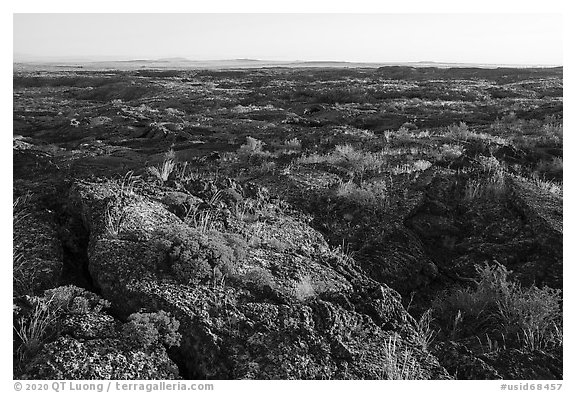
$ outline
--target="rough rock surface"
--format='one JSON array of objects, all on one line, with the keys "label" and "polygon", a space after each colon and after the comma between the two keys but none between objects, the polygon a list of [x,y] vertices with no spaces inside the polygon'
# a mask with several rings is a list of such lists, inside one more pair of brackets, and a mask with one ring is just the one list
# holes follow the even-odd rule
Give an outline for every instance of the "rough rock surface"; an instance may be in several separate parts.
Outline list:
[{"label": "rough rock surface", "polygon": [[[70,193],[76,213],[81,216],[90,233],[89,268],[95,283],[117,311],[125,315],[144,309],[148,311],[164,310],[179,320],[182,342],[176,356],[184,366],[186,377],[203,378],[397,378],[401,375],[428,379],[449,378],[448,374],[425,349],[418,331],[401,304],[397,293],[367,277],[349,260],[331,251],[321,235],[306,225],[280,215],[274,219],[262,217],[250,223],[229,214],[220,229],[210,231],[210,241],[205,241],[202,231],[187,224],[160,204],[140,195],[120,193],[108,184],[77,183]],[[123,217],[117,231],[111,235],[106,218],[111,209],[120,209],[113,214]],[[261,225],[258,237],[254,240],[254,225]],[[410,369],[402,368],[400,359],[405,359]],[[245,242],[237,239],[243,235],[248,238]],[[237,233],[225,233],[223,227]]]},{"label": "rough rock surface", "polygon": [[[334,190],[340,179],[333,173],[337,168],[320,166],[312,169],[300,169],[279,177],[266,177],[256,181],[269,188],[271,193],[285,199],[306,210],[313,218],[311,224],[337,245],[344,243],[343,248],[354,254],[355,258],[369,277],[404,294],[425,286],[437,276],[437,268],[427,255],[423,246],[418,238],[404,223],[405,218],[423,203],[424,192],[415,188],[405,189],[402,195],[394,195],[376,207],[356,203],[348,199],[336,196]],[[396,179],[400,184],[407,179]]]},{"label": "rough rock surface", "polygon": [[515,277],[525,285],[537,284],[560,288],[562,284],[562,198],[543,192],[533,185],[508,176],[505,185],[507,191],[500,197],[477,198],[468,202],[463,196],[463,188],[466,180],[454,173],[447,172],[437,176],[427,191],[425,202],[407,219],[406,223],[424,244],[426,252],[441,269],[445,273],[456,279],[475,276],[475,266],[496,261],[514,270]]},{"label": "rough rock surface", "polygon": [[503,379],[515,380],[519,379],[526,380],[554,380],[563,378],[562,360],[562,354],[557,354],[553,355],[539,351],[523,352],[517,349],[508,349],[485,355],[483,357],[487,363],[498,369]]},{"label": "rough rock surface", "polygon": [[[22,321],[43,321],[39,315],[50,315],[45,332],[52,332],[53,339],[48,338],[46,343],[35,353],[29,354],[24,352],[25,356],[32,357],[19,377],[23,379],[83,379],[171,379],[178,378],[178,370],[175,364],[168,358],[166,350],[157,340],[145,346],[126,333],[125,325],[117,321],[103,310],[108,304],[96,295],[76,287],[68,286],[47,290],[42,298],[32,298],[16,311],[15,319]],[[41,309],[48,310],[46,314],[38,314],[38,308],[33,304],[41,304]]]},{"label": "rough rock surface", "polygon": [[[534,281],[556,288],[562,288],[563,266],[563,201],[562,197],[544,191],[524,180],[516,178],[510,178],[511,199],[531,228],[535,236],[536,254],[530,257],[524,270],[534,276]],[[546,259],[540,255],[547,255]]]},{"label": "rough rock surface", "polygon": [[503,379],[496,369],[477,356],[464,345],[451,341],[440,343],[436,345],[433,351],[447,371],[457,379],[472,380],[484,380]]},{"label": "rough rock surface", "polygon": [[54,287],[58,284],[63,268],[62,249],[52,213],[46,210],[40,211],[28,203],[21,211],[19,218],[14,221],[13,233],[14,245],[13,271],[14,295],[27,294]]}]

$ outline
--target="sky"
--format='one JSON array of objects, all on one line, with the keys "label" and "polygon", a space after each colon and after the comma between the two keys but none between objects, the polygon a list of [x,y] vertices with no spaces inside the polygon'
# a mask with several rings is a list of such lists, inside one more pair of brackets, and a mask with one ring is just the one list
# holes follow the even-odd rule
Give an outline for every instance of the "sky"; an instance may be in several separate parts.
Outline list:
[{"label": "sky", "polygon": [[215,60],[244,58],[287,61],[300,60],[383,62],[404,62],[427,61],[466,63],[562,65],[562,14],[119,14],[68,14],[14,14],[13,40],[15,61],[30,59],[38,60],[71,59],[109,60],[152,59],[171,57],[183,57],[193,60]]}]

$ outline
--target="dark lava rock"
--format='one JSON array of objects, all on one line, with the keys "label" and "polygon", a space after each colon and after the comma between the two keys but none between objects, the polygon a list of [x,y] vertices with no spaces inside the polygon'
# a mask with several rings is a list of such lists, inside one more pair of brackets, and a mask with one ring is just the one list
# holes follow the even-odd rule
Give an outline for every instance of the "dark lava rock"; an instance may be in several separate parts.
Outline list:
[{"label": "dark lava rock", "polygon": [[[389,378],[444,379],[450,377],[422,344],[422,338],[404,309],[396,292],[364,275],[354,262],[332,252],[320,234],[305,224],[286,216],[264,217],[250,223],[231,216],[228,230],[237,232],[204,231],[190,227],[160,204],[139,195],[119,195],[109,184],[77,183],[70,193],[75,213],[82,218],[90,234],[89,267],[93,280],[118,313],[125,316],[144,309],[150,312],[164,310],[179,320],[182,339],[175,355],[186,378],[316,379],[331,378],[385,379]],[[118,230],[111,232],[105,217],[113,206],[120,206],[119,210],[113,210],[122,217]]]},{"label": "dark lava rock", "polygon": [[68,336],[64,336],[45,346],[27,369],[27,373],[21,379],[76,380],[86,380],[161,379],[176,379],[179,371],[175,365],[167,356],[164,348],[159,347],[152,352],[136,350],[126,346],[122,341],[122,337],[115,339],[108,339],[78,340]]},{"label": "dark lava rock", "polygon": [[510,182],[511,194],[510,199],[526,221],[534,233],[537,252],[529,258],[529,269],[524,269],[526,275],[531,277],[539,284],[547,285],[554,288],[562,288],[563,266],[563,200],[562,196],[551,193],[541,189],[525,180],[511,177]]},{"label": "dark lava rock", "polygon": [[503,379],[518,380],[552,380],[563,379],[562,355],[557,356],[537,350],[528,352],[521,351],[517,349],[506,349],[497,352],[482,356],[483,359],[494,368],[498,370]]},{"label": "dark lava rock", "polygon": [[562,198],[539,188],[533,184],[510,175],[506,175],[505,190],[500,197],[487,196],[469,200],[465,199],[463,187],[466,182],[455,174],[439,174],[427,191],[425,201],[406,221],[407,226],[414,232],[423,244],[425,252],[442,271],[456,277],[474,277],[476,266],[497,261],[513,271],[513,276],[524,285],[545,285],[555,288],[562,288]]},{"label": "dark lava rock", "polygon": [[32,298],[17,302],[15,319],[18,326],[35,323],[40,324],[45,331],[39,331],[43,338],[43,344],[38,348],[30,341],[21,345],[20,353],[24,356],[23,372],[16,375],[19,379],[46,379],[50,380],[71,379],[77,380],[106,379],[178,379],[178,370],[175,364],[168,358],[166,350],[157,337],[144,345],[131,334],[132,322],[122,324],[103,311],[110,304],[94,294],[73,286],[65,286],[46,291],[42,298]]},{"label": "dark lava rock", "polygon": [[54,214],[46,209],[40,210],[33,205],[31,206],[24,202],[25,206],[16,214],[13,227],[13,279],[15,295],[28,294],[57,286],[63,269],[63,262],[62,249],[57,229],[54,223]]},{"label": "dark lava rock", "polygon": [[466,380],[482,380],[503,379],[496,369],[480,358],[462,344],[451,341],[438,343],[432,351],[444,368],[457,379]]}]

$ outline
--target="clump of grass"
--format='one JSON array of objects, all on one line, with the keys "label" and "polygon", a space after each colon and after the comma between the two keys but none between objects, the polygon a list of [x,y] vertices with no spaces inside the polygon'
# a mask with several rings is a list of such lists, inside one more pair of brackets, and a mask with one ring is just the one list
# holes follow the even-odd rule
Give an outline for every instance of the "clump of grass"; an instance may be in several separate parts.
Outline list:
[{"label": "clump of grass", "polygon": [[296,162],[299,164],[309,164],[328,163],[334,165],[338,165],[344,168],[351,170],[353,174],[358,175],[361,179],[367,173],[371,173],[375,174],[380,173],[384,170],[387,165],[387,161],[385,152],[378,152],[374,153],[356,149],[349,143],[344,145],[337,145],[332,152],[324,155],[313,153],[310,155],[300,157]]},{"label": "clump of grass", "polygon": [[283,146],[286,150],[298,151],[301,150],[302,147],[301,142],[298,138],[292,138],[292,139],[284,141]]},{"label": "clump of grass", "polygon": [[276,170],[277,166],[277,164],[273,161],[264,161],[257,167],[257,171],[264,174],[268,173],[272,173]]},{"label": "clump of grass", "polygon": [[13,328],[16,334],[21,341],[21,345],[18,349],[19,360],[22,362],[34,356],[40,350],[48,336],[52,333],[50,328],[52,327],[57,319],[57,314],[51,306],[51,299],[47,300],[39,298],[35,300],[32,310],[27,316],[23,316],[19,318],[16,324]]},{"label": "clump of grass", "polygon": [[375,207],[380,206],[385,206],[389,201],[389,188],[385,181],[363,182],[359,185],[351,180],[340,183],[336,191],[337,196],[348,200],[360,205],[373,206]]},{"label": "clump of grass", "polygon": [[[27,272],[27,264],[23,254],[20,250],[21,248],[21,242],[14,232],[13,239],[13,275],[14,289],[17,293],[28,292],[33,288],[34,278],[37,274]],[[30,197],[29,193],[14,199],[13,204],[13,227],[15,228],[23,222],[23,220],[30,216],[30,212],[27,203]]]},{"label": "clump of grass", "polygon": [[483,198],[499,198],[506,194],[507,190],[506,181],[506,171],[500,162],[494,157],[487,157],[481,156],[477,158],[482,169],[482,173],[477,178],[469,178],[465,186],[463,200],[471,202]]},{"label": "clump of grass", "polygon": [[464,153],[464,149],[462,145],[458,144],[443,144],[439,149],[436,155],[436,159],[440,161],[441,160],[453,160],[460,157]]},{"label": "clump of grass", "polygon": [[562,332],[561,291],[547,287],[539,288],[535,286],[525,288],[509,280],[509,272],[503,265],[497,264],[493,266],[486,265],[477,269],[479,279],[476,287],[458,289],[439,297],[433,304],[434,313],[443,331],[453,339],[472,337],[489,337],[491,348],[507,346],[528,350],[545,350],[562,345]]},{"label": "clump of grass", "polygon": [[27,207],[27,204],[30,198],[30,194],[26,194],[18,197],[13,200],[13,225],[16,225],[30,215],[30,213]]},{"label": "clump of grass", "polygon": [[119,188],[118,192],[120,197],[131,196],[135,194],[135,188],[136,184],[140,177],[134,176],[134,171],[128,171],[123,177],[121,181],[119,181]]},{"label": "clump of grass", "polygon": [[378,173],[383,169],[387,162],[383,155],[378,153],[373,153],[355,149],[352,145],[347,144],[345,145],[340,145],[336,146],[333,156],[334,163],[337,163],[345,167],[349,167],[359,174],[363,174],[366,172],[374,172]]},{"label": "clump of grass", "polygon": [[266,144],[262,141],[247,135],[245,144],[241,145],[237,152],[238,156],[240,160],[249,163],[253,163],[254,161],[265,160],[273,155],[269,152],[262,150]]},{"label": "clump of grass", "polygon": [[563,137],[563,125],[561,120],[555,119],[549,119],[542,127],[542,132],[546,138],[553,142],[558,143],[562,143]]},{"label": "clump of grass", "polygon": [[262,141],[257,139],[250,136],[247,136],[245,144],[241,145],[239,149],[239,153],[251,155],[254,154],[258,154],[263,152],[263,148],[266,144]]},{"label": "clump of grass", "polygon": [[396,141],[399,143],[408,143],[414,140],[415,139],[415,135],[407,128],[405,126],[401,126],[398,130],[395,136]]},{"label": "clump of grass", "polygon": [[126,210],[122,206],[122,200],[116,200],[109,203],[106,209],[105,214],[104,220],[105,229],[108,234],[113,237],[118,237],[122,229],[122,227],[126,217]]},{"label": "clump of grass", "polygon": [[563,185],[554,181],[545,179],[540,177],[537,173],[532,173],[529,179],[530,182],[535,185],[539,188],[554,195],[563,196]]},{"label": "clump of grass", "polygon": [[472,133],[468,126],[465,122],[461,122],[458,124],[453,124],[447,127],[447,130],[445,136],[448,137],[456,139],[462,139],[466,140],[470,138]]},{"label": "clump of grass", "polygon": [[433,315],[433,310],[430,308],[423,313],[417,322],[416,328],[421,338],[423,348],[425,349],[429,348],[431,344],[435,339],[438,333],[432,326],[434,318]]},{"label": "clump of grass", "polygon": [[171,149],[166,153],[165,153],[163,161],[159,165],[155,166],[148,167],[148,172],[161,182],[162,184],[167,182],[175,167],[176,166],[175,155],[174,151]]},{"label": "clump of grass", "polygon": [[91,311],[98,312],[104,308],[109,307],[110,303],[82,289],[72,286],[63,286],[45,291],[44,297],[29,297],[30,309],[14,320],[13,330],[19,341],[19,346],[17,350],[19,365],[25,365],[28,360],[35,356],[44,344],[60,334],[61,324],[61,316],[66,313],[86,313]]},{"label": "clump of grass", "polygon": [[430,162],[426,160],[417,160],[407,164],[399,165],[395,166],[397,167],[392,168],[391,173],[396,175],[401,174],[409,174],[416,173],[424,171],[432,166]]},{"label": "clump of grass", "polygon": [[176,163],[175,167],[173,171],[174,175],[174,178],[178,180],[183,183],[188,183],[188,182],[200,179],[202,177],[197,168],[188,168],[188,161],[184,161],[183,163]]},{"label": "clump of grass", "polygon": [[197,229],[200,233],[205,234],[214,229],[214,214],[209,210],[203,210],[197,211],[192,215],[192,226]]},{"label": "clump of grass", "polygon": [[423,378],[422,372],[412,355],[412,351],[405,349],[401,349],[399,344],[397,335],[390,336],[384,344],[385,354],[383,369],[385,375],[383,379],[392,380],[414,380]]},{"label": "clump of grass", "polygon": [[113,237],[117,237],[120,233],[127,214],[124,206],[130,198],[134,197],[136,184],[140,180],[140,176],[134,176],[133,171],[128,171],[123,177],[123,178],[115,183],[111,183],[111,197],[108,201],[104,216],[104,226],[107,233]]}]

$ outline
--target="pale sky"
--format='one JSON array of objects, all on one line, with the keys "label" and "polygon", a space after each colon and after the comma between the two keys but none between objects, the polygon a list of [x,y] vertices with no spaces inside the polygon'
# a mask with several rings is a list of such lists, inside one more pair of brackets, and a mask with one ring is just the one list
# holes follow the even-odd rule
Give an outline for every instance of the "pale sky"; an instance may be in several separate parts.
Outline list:
[{"label": "pale sky", "polygon": [[245,58],[269,60],[321,60],[387,62],[431,61],[446,62],[505,64],[535,64],[562,65],[562,18],[560,14],[14,14],[14,49],[15,59],[26,57],[42,58],[151,59],[166,57],[184,57],[194,60],[211,60]]}]

